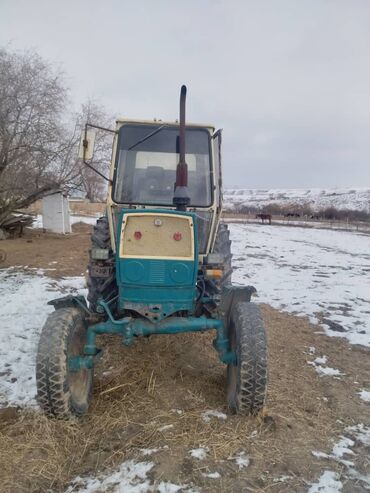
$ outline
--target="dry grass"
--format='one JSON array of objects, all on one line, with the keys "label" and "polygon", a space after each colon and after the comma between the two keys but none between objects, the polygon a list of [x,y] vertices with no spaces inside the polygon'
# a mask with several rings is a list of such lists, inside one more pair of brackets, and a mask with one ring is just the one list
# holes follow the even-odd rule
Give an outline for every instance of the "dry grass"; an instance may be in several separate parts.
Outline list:
[{"label": "dry grass", "polygon": [[[0,421],[0,482],[2,490],[10,493],[60,491],[77,475],[94,474],[102,470],[112,468],[128,458],[142,458],[140,448],[158,448],[167,446],[156,457],[155,479],[162,477],[175,482],[193,482],[207,491],[237,491],[240,485],[247,485],[247,491],[282,491],[273,479],[280,474],[290,474],[292,491],[299,491],[304,485],[303,478],[307,478],[321,465],[310,455],[313,449],[327,450],[330,438],[340,433],[340,427],[336,421],[338,411],[321,400],[323,380],[318,378],[312,368],[306,365],[303,349],[323,336],[314,335],[308,324],[266,308],[265,315],[269,328],[271,366],[268,407],[264,414],[256,418],[228,417],[227,421],[214,418],[208,423],[203,420],[201,413],[210,408],[226,412],[224,391],[225,375],[211,346],[212,334],[187,334],[176,336],[161,336],[139,341],[131,348],[123,348],[115,337],[103,339],[105,353],[97,368],[93,402],[90,414],[83,419],[72,422],[49,420],[37,411],[21,411],[7,420]],[[232,457],[242,451],[252,457],[252,464],[248,469],[239,471]],[[207,461],[195,461],[190,458],[189,450],[205,446],[209,451]],[[202,476],[202,472],[216,471],[222,471],[222,479],[215,490],[214,484]],[[293,335],[300,326],[299,338]],[[161,426],[173,425],[162,431]],[[343,385],[334,381],[332,385]]]}]

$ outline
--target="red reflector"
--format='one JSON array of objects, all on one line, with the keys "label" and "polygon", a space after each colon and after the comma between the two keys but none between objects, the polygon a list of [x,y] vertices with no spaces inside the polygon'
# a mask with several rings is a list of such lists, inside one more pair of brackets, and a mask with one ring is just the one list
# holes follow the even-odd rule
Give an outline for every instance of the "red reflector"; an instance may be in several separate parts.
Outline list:
[{"label": "red reflector", "polygon": [[136,240],[140,240],[142,236],[142,233],[140,231],[136,231],[134,234],[134,236]]},{"label": "red reflector", "polygon": [[175,241],[180,241],[182,238],[182,236],[180,232],[175,232],[177,233],[174,233],[173,237]]}]

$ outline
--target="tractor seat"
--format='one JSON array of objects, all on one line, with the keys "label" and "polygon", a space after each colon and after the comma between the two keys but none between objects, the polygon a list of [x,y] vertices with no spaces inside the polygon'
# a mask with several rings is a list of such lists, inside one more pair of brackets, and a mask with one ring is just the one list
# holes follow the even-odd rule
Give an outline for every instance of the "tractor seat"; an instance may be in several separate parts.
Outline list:
[{"label": "tractor seat", "polygon": [[140,201],[148,201],[153,199],[157,199],[160,203],[162,198],[168,200],[167,198],[172,196],[172,190],[171,186],[166,184],[167,180],[166,173],[163,167],[157,166],[148,166],[147,170],[146,168],[145,178],[142,178],[140,185]]}]

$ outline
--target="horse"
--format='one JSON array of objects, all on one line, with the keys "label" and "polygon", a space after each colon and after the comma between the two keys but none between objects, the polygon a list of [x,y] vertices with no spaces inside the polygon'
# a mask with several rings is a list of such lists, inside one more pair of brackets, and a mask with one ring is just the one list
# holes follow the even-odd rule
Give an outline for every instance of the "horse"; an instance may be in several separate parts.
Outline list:
[{"label": "horse", "polygon": [[270,214],[261,213],[256,215],[256,219],[261,219],[262,224],[266,223],[264,222],[267,221],[269,222],[267,223],[271,225],[271,221],[272,217],[271,214]]}]

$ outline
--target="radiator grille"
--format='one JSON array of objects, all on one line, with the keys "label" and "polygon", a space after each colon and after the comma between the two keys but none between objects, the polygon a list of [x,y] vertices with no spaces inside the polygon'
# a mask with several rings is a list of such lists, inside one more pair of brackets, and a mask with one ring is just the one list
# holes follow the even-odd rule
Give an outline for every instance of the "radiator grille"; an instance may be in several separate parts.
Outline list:
[{"label": "radiator grille", "polygon": [[148,278],[149,283],[156,284],[161,284],[165,282],[165,271],[166,265],[164,261],[160,261],[158,260],[156,261],[151,261],[149,264],[149,280]]}]

